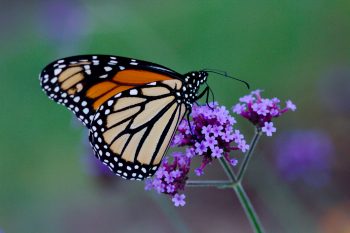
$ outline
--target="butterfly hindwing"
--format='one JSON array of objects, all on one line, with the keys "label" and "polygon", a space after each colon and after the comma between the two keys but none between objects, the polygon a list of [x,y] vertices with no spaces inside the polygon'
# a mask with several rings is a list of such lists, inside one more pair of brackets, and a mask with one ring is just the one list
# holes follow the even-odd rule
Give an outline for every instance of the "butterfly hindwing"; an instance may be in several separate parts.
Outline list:
[{"label": "butterfly hindwing", "polygon": [[170,141],[179,123],[183,117],[186,111],[186,106],[178,98],[176,91],[180,90],[182,86],[182,82],[178,80],[164,80],[133,88],[119,93],[111,98],[99,107],[91,124],[90,135],[90,141],[95,151],[96,156],[105,164],[109,166],[116,174],[128,179],[136,179],[141,180],[147,177],[152,176],[157,169],[168,147]]},{"label": "butterfly hindwing", "polygon": [[152,63],[123,57],[104,55],[81,55],[57,60],[48,65],[40,74],[40,79],[41,85],[46,94],[57,103],[65,105],[69,109],[89,128],[94,115],[99,107],[106,101],[113,96],[121,92],[150,82],[168,79],[172,76],[179,76],[177,73],[165,67]]}]

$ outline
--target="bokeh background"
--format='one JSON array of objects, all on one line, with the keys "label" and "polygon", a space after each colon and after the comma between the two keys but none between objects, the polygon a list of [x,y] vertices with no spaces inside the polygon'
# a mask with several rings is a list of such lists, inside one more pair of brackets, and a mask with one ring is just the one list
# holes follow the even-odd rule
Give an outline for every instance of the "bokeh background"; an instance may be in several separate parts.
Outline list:
[{"label": "bokeh background", "polygon": [[[214,68],[223,70],[250,83],[253,89],[263,89],[265,96],[294,100],[299,110],[289,113],[276,121],[277,133],[272,137],[262,139],[255,153],[245,178],[244,183],[267,232],[350,233],[350,146],[349,141],[350,123],[350,2],[346,0],[294,1],[208,1],[162,1],[158,0],[140,1],[91,1],[48,0],[22,3],[1,1],[0,14],[0,91],[1,95],[0,146],[0,232],[72,233],[115,232],[252,232],[237,199],[230,190],[203,189],[187,188],[187,206],[176,209],[168,198],[144,190],[142,182],[128,182],[113,176],[97,165],[86,140],[86,131],[73,120],[70,112],[49,100],[39,88],[38,74],[46,64],[61,57],[79,54],[112,54],[152,61],[169,67],[182,73],[203,68]],[[229,107],[248,91],[239,83],[212,74],[209,81],[218,102]],[[214,163],[207,171],[203,179],[224,178],[223,172]],[[251,125],[237,117],[240,127],[249,139],[254,131]]]}]

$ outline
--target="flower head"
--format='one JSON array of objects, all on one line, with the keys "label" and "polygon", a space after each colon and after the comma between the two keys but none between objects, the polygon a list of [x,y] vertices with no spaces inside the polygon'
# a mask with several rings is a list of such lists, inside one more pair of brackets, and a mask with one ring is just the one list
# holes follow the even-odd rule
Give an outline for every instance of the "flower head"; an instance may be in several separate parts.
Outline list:
[{"label": "flower head", "polygon": [[[191,157],[200,156],[202,159],[201,167],[195,170],[196,175],[202,175],[205,167],[213,161],[213,159],[223,157],[228,160],[232,165],[237,163],[232,163],[229,157],[230,152],[237,150],[246,151],[249,146],[247,145],[243,135],[238,130],[233,127],[236,121],[229,113],[225,106],[219,106],[216,102],[203,106],[194,106],[192,110],[192,119],[189,123],[185,118],[180,124],[177,135],[182,135],[180,136],[175,136],[175,140],[172,141],[172,146],[188,146]],[[192,129],[193,130],[188,130],[190,124]],[[178,140],[180,138],[183,140]]]},{"label": "flower head", "polygon": [[154,189],[159,193],[163,193],[168,194],[173,197],[173,201],[175,197],[178,202],[173,203],[177,206],[183,206],[185,202],[184,201],[184,196],[182,193],[181,198],[183,199],[178,199],[178,192],[183,190],[185,186],[186,181],[188,178],[188,174],[190,167],[190,159],[185,154],[178,152],[174,152],[172,155],[173,158],[171,163],[167,159],[163,159],[162,163],[158,170],[156,171],[155,176],[151,179],[146,180],[146,184],[145,189],[148,190]]},{"label": "flower head", "polygon": [[237,163],[237,159],[230,158],[230,153],[237,150],[246,151],[249,147],[240,131],[233,128],[236,121],[229,113],[229,112],[224,106],[220,106],[216,103],[210,103],[209,106],[194,106],[192,109],[192,119],[189,123],[185,118],[179,125],[178,130],[171,143],[171,147],[187,147],[185,153],[173,153],[173,162],[171,163],[164,159],[161,166],[155,174],[154,178],[147,180],[146,189],[154,189],[160,193],[164,193],[170,195],[175,206],[181,206],[185,205],[185,195],[178,193],[184,189],[190,167],[190,162],[193,157],[200,157],[202,161],[201,166],[193,170],[198,177],[204,174],[204,169],[215,159],[223,157],[234,167]]},{"label": "flower head", "polygon": [[276,132],[276,128],[273,126],[272,119],[280,116],[284,113],[290,110],[295,111],[297,106],[290,100],[286,101],[286,108],[281,108],[279,99],[275,97],[271,99],[266,98],[262,98],[261,94],[262,90],[254,90],[250,94],[243,97],[239,99],[240,103],[237,103],[232,109],[233,112],[247,119],[255,125],[262,129],[262,131],[268,136],[272,136],[272,133]]}]

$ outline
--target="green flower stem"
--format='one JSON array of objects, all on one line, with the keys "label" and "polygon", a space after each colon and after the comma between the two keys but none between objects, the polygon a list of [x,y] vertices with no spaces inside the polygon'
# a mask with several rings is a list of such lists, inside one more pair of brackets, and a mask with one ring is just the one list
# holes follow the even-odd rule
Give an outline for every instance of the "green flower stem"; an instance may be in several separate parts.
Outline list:
[{"label": "green flower stem", "polygon": [[261,225],[257,215],[245,191],[240,182],[236,183],[235,183],[231,181],[223,181],[217,180],[219,181],[187,181],[186,187],[206,187],[227,188],[233,188],[248,218],[252,227],[253,227],[255,233],[262,233],[264,232]]},{"label": "green flower stem", "polygon": [[250,147],[245,156],[242,164],[239,170],[237,177],[237,181],[240,182],[242,180],[247,168],[247,166],[250,160],[254,150],[262,134],[260,128],[256,128],[256,131],[254,136],[249,146],[251,146]]},{"label": "green flower stem", "polygon": [[251,202],[244,189],[240,182],[237,183],[237,184],[233,186],[233,188],[238,197],[239,200],[245,212],[245,213],[249,220],[251,225],[253,228],[255,233],[263,233],[264,231],[256,213],[251,203]]},{"label": "green flower stem", "polygon": [[203,181],[200,180],[196,181],[192,181],[190,180],[186,182],[186,187],[214,187],[223,189],[224,188],[232,188],[234,184],[232,181],[213,180]]},{"label": "green flower stem", "polygon": [[231,166],[227,161],[225,158],[221,157],[219,160],[221,165],[223,168],[226,174],[230,180],[231,181],[234,183],[238,182],[237,181],[236,175],[235,174]]},{"label": "green flower stem", "polygon": [[219,160],[226,174],[230,181],[215,180],[211,181],[187,181],[186,184],[187,187],[205,187],[228,188],[232,188],[235,192],[246,215],[255,233],[263,233],[264,231],[257,215],[252,205],[250,200],[245,191],[241,183],[241,181],[246,171],[249,161],[261,135],[261,129],[256,127],[256,132],[251,142],[250,147],[245,156],[242,165],[239,170],[237,176],[232,167],[226,159],[222,157]]},{"label": "green flower stem", "polygon": [[247,153],[245,157],[241,168],[238,173],[238,176],[236,176],[231,166],[226,159],[220,157],[220,162],[227,175],[230,180],[234,181],[234,185],[232,187],[235,192],[246,215],[255,233],[263,233],[264,231],[257,215],[253,207],[249,198],[244,190],[243,186],[241,185],[241,181],[245,172],[247,168],[248,163],[253,152],[261,135],[261,131],[258,127],[250,145],[250,148]]}]

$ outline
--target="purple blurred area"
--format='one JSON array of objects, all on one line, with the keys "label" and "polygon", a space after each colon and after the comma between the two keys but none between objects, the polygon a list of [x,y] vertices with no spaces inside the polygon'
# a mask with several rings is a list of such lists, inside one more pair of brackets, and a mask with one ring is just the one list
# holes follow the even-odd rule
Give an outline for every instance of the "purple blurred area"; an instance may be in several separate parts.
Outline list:
[{"label": "purple blurred area", "polygon": [[321,187],[327,185],[330,181],[330,174],[335,151],[334,150],[334,146],[330,138],[326,133],[319,130],[293,130],[295,131],[281,133],[275,141],[275,148],[276,164],[279,171],[286,180],[300,183],[304,183],[304,185],[309,185],[317,187]]},{"label": "purple blurred area", "polygon": [[67,0],[59,1],[50,0],[41,2],[40,7],[38,18],[37,17],[40,33],[43,39],[48,39],[52,41],[57,46],[66,46],[73,43],[78,43],[86,34],[89,29],[88,16],[83,4],[79,1],[71,1]]}]

